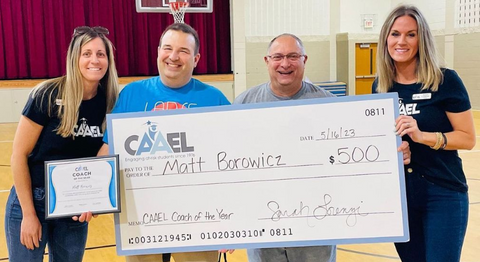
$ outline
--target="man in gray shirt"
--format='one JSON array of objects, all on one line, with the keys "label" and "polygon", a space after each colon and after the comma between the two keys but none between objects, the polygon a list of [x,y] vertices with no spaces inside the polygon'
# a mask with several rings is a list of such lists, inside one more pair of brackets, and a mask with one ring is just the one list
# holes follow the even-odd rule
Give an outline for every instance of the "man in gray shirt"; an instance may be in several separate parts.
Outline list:
[{"label": "man in gray shirt", "polygon": [[[307,56],[302,42],[297,36],[290,34],[281,34],[273,39],[270,43],[267,50],[267,55],[264,59],[268,69],[270,78],[270,82],[259,85],[249,89],[240,95],[235,99],[234,104],[240,104],[266,102],[327,97],[335,97],[331,93],[310,83],[303,81],[305,65],[308,57]],[[309,247],[273,248],[255,249],[247,250],[248,256],[250,262],[332,262],[336,261],[336,246],[312,246]],[[407,142],[403,142],[397,151],[403,151],[404,157],[404,164],[410,163],[410,150]]]},{"label": "man in gray shirt", "polygon": [[[237,104],[265,102],[326,97],[333,97],[334,95],[329,92],[310,83],[303,81],[305,65],[307,58],[302,41],[296,36],[291,34],[283,34],[274,38],[270,43],[268,47],[268,54],[264,59],[268,68],[271,81],[249,89],[237,97],[233,103]],[[247,250],[248,256],[250,262],[331,262],[336,261],[336,246],[315,246],[313,247],[269,248]]]}]

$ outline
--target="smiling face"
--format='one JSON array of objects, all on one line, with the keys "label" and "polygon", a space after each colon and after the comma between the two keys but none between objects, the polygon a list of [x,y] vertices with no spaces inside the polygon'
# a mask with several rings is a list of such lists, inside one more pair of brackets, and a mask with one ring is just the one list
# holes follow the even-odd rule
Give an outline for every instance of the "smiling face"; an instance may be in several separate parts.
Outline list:
[{"label": "smiling face", "polygon": [[108,59],[106,50],[104,42],[101,38],[97,37],[85,44],[81,49],[79,61],[79,65],[80,71],[82,75],[83,81],[85,86],[92,86],[96,87],[101,79],[105,76],[108,68]]},{"label": "smiling face", "polygon": [[162,83],[169,87],[174,88],[182,87],[189,82],[192,76],[194,68],[195,68],[200,58],[200,54],[195,54],[195,38],[190,34],[185,33],[181,31],[169,30],[162,36],[161,45],[158,50],[157,64]]},{"label": "smiling face", "polygon": [[[293,54],[304,55],[301,47],[295,38],[285,35],[277,38],[271,45],[269,49],[268,55],[264,58],[267,65],[270,78],[272,91],[277,95],[282,96],[291,96],[298,92],[301,88],[304,75],[305,65],[308,56],[296,56]],[[278,55],[283,56],[292,55],[298,59],[289,59],[288,57],[284,57],[279,61],[274,61],[271,56],[278,56]]]},{"label": "smiling face", "polygon": [[394,61],[395,65],[415,63],[417,58],[418,48],[419,43],[418,32],[418,28],[416,20],[410,16],[406,15],[397,18],[393,24],[391,28],[388,36],[387,41],[388,50],[389,54]]}]

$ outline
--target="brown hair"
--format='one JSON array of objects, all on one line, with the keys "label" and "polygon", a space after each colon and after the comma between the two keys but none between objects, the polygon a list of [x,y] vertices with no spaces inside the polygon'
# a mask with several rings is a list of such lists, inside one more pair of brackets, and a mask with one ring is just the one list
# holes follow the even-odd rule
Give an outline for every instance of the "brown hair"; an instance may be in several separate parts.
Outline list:
[{"label": "brown hair", "polygon": [[187,24],[183,23],[174,23],[167,27],[162,34],[160,38],[159,46],[163,45],[162,44],[162,40],[166,32],[170,30],[176,31],[180,31],[184,33],[189,34],[193,36],[195,41],[195,48],[194,52],[195,55],[199,53],[200,44],[199,37],[197,32],[194,28]]}]

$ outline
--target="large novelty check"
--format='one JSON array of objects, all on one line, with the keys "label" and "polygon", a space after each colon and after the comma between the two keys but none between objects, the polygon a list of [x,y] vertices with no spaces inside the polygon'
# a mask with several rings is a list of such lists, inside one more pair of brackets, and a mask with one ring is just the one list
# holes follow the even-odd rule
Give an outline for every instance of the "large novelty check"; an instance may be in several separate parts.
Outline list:
[{"label": "large novelty check", "polygon": [[115,215],[117,249],[118,255],[125,255],[261,247],[303,246],[354,243],[408,241],[402,155],[396,151],[401,141],[394,133],[394,120],[398,112],[398,98],[396,93],[336,98],[327,98],[269,103],[108,115],[110,153],[120,155],[122,205],[120,214]]}]

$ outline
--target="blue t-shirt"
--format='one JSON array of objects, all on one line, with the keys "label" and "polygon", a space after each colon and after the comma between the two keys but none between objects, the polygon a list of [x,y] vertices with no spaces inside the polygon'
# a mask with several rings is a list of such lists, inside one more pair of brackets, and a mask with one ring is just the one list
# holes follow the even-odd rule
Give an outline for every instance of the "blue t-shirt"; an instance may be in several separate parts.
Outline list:
[{"label": "blue t-shirt", "polygon": [[[447,69],[443,69],[444,76],[443,83],[440,84],[437,92],[433,92],[429,90],[421,90],[421,83],[409,84],[394,83],[389,92],[398,92],[399,98],[400,114],[412,116],[417,122],[419,130],[427,132],[441,132],[446,133],[454,130],[447,116],[446,112],[459,113],[470,109],[471,107],[467,91],[461,79],[454,70]],[[429,146],[422,144],[413,142],[407,134],[402,138],[409,142],[411,151],[411,164],[406,166],[406,174],[410,173],[420,175],[424,175],[426,179],[438,185],[454,190],[462,192],[467,192],[468,188],[462,166],[462,161],[458,155],[458,150],[433,150]],[[376,79],[372,86],[372,91],[376,93],[377,82]]]},{"label": "blue t-shirt", "polygon": [[[210,85],[201,82],[193,78],[184,86],[179,88],[171,88],[164,85],[161,81],[159,76],[130,83],[122,90],[112,113],[118,113],[137,112],[163,110],[182,109],[198,107],[225,105],[231,104],[221,91]],[[104,136],[103,141],[108,144],[108,136]]]}]

